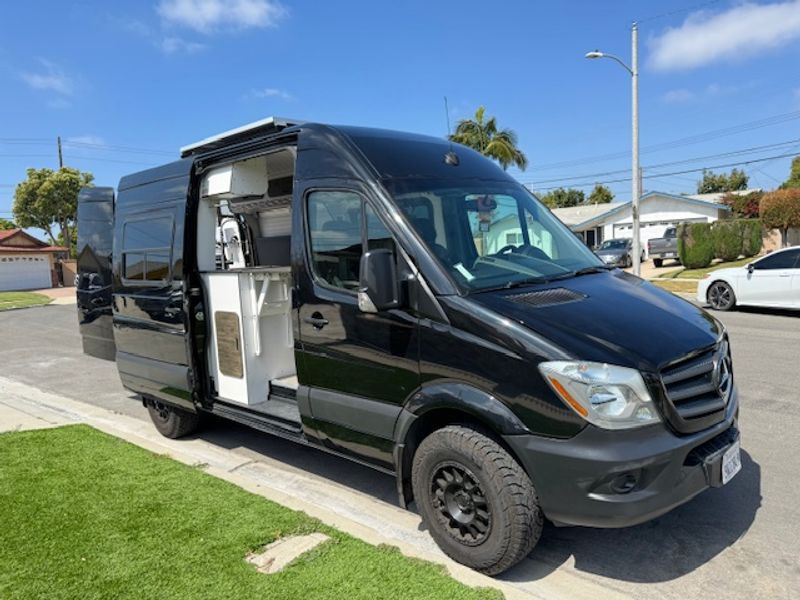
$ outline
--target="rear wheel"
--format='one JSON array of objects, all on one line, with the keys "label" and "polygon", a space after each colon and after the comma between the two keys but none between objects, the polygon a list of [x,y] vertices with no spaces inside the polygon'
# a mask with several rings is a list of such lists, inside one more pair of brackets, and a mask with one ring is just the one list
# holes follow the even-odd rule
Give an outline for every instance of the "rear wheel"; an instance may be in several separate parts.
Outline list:
[{"label": "rear wheel", "polygon": [[654,258],[653,260],[653,264],[655,268],[659,268],[661,267],[663,263],[663,259],[659,258]]},{"label": "rear wheel", "polygon": [[412,481],[416,502],[424,523],[437,543],[447,555],[459,562],[489,575],[496,575],[508,569],[528,555],[540,537],[543,524],[543,517],[535,490],[526,473],[508,452],[493,439],[470,427],[451,425],[436,431],[422,441],[414,456],[412,472]]},{"label": "rear wheel", "polygon": [[150,417],[159,433],[168,438],[177,439],[195,431],[198,427],[199,423],[199,415],[161,402],[156,400],[147,399],[146,403]]},{"label": "rear wheel", "polygon": [[730,285],[723,281],[717,281],[710,286],[707,293],[707,300],[710,306],[716,310],[726,311],[732,309],[735,305],[736,301],[734,292]]}]

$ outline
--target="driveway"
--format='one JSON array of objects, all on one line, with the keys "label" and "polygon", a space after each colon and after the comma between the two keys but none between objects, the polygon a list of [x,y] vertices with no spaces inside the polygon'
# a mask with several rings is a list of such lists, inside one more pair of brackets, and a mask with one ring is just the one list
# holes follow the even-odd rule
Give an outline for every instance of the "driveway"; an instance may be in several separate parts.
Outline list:
[{"label": "driveway", "polygon": [[[786,314],[749,311],[717,314],[728,329],[732,343],[736,378],[740,389],[743,469],[725,488],[708,490],[686,505],[650,523],[623,530],[547,527],[539,545],[526,561],[501,577],[520,590],[539,595],[558,577],[568,574],[575,580],[641,598],[794,598],[800,588],[800,503],[796,502],[800,467],[800,371],[797,367],[797,352],[800,347],[800,318]],[[3,343],[0,349],[0,375],[44,390],[107,408],[144,420],[147,411],[120,386],[113,364],[81,355],[74,306],[47,306],[0,314]],[[276,461],[342,485],[378,501],[395,502],[394,479],[364,467],[229,423],[218,423],[200,435],[221,449],[231,449],[254,458]]]}]

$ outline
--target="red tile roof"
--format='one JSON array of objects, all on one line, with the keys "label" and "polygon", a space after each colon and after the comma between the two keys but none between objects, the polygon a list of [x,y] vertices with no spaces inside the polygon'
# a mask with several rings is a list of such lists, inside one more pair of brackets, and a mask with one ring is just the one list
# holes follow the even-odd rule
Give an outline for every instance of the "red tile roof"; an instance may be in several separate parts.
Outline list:
[{"label": "red tile roof", "polygon": [[[33,253],[42,252],[46,253],[51,252],[67,252],[67,248],[53,245],[49,245],[29,234],[20,228],[0,231],[0,252],[24,252]],[[12,238],[18,234],[35,243],[35,246],[27,246],[10,243]]]}]

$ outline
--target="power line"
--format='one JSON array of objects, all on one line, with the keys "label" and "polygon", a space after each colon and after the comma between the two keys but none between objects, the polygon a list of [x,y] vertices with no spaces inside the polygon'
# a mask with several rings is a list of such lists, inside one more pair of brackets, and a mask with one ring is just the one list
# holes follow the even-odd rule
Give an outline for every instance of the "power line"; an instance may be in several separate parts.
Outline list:
[{"label": "power line", "polygon": [[711,0],[683,8],[663,13],[653,16],[644,18],[637,21],[640,24],[688,12],[697,10],[720,2],[720,0]]},{"label": "power line", "polygon": [[[762,162],[770,161],[782,158],[792,157],[796,156],[796,152],[791,153],[736,162],[670,172],[668,173],[649,173],[644,177],[648,179],[658,178],[717,169],[746,165]],[[597,184],[607,184],[631,181],[631,177],[594,182],[576,183],[571,184],[571,187],[585,187]],[[541,188],[535,188],[539,191],[547,191],[570,186],[568,185],[557,186]]]},{"label": "power line", "polygon": [[[656,164],[643,167],[643,169],[651,169],[682,164],[687,164],[707,160],[760,152],[769,149],[775,149],[788,146],[796,148],[800,138],[778,143],[756,146],[740,149],[718,154],[708,155]],[[620,174],[629,172],[631,169],[621,169],[619,170],[579,175],[541,180],[522,182],[526,185],[536,185],[546,183],[583,180]]]},{"label": "power line", "polygon": [[[700,143],[721,137],[732,135],[779,124],[800,118],[800,111],[793,111],[738,125],[706,132],[670,141],[643,147],[640,153],[654,152]],[[564,161],[536,166],[539,171],[585,164],[627,157],[631,154],[626,151]]]}]

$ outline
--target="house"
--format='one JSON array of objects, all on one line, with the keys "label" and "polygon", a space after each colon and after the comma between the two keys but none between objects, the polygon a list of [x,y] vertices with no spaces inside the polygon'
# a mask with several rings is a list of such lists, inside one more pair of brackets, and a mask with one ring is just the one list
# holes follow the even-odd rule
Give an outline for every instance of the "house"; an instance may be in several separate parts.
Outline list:
[{"label": "house", "polygon": [[20,229],[0,231],[0,291],[35,289],[52,287],[57,280],[55,275],[56,259],[66,256],[67,248],[49,245]]},{"label": "house", "polygon": [[[725,194],[676,195],[662,192],[652,191],[643,195],[640,200],[640,238],[643,248],[647,248],[647,240],[662,237],[667,227],[686,222],[713,222],[729,214],[731,208],[719,201]],[[552,209],[554,214],[584,240],[587,245],[594,247],[607,239],[632,237],[632,224],[631,201],[607,204],[589,205]],[[745,190],[733,193],[746,194],[757,190]]]}]

